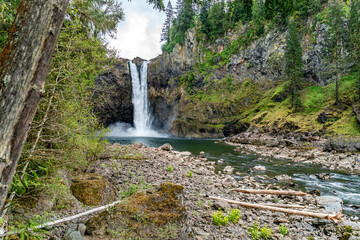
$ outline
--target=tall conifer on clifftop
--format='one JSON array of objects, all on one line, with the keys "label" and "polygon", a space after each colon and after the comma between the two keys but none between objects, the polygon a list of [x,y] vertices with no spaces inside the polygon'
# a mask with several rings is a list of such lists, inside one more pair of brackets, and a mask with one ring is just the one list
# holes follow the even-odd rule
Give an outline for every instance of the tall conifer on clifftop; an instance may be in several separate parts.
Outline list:
[{"label": "tall conifer on clifftop", "polygon": [[285,54],[286,64],[285,70],[288,77],[290,81],[290,87],[292,107],[296,106],[295,105],[296,95],[296,91],[298,88],[300,81],[302,77],[303,69],[302,71],[303,66],[302,57],[302,49],[299,37],[299,32],[298,32],[295,20],[290,20],[289,28],[286,39],[286,50]]},{"label": "tall conifer on clifftop", "polygon": [[167,5],[165,13],[166,15],[166,19],[162,29],[161,38],[160,42],[169,42],[169,38],[170,36],[169,32],[171,27],[173,16],[173,8],[170,0]]}]

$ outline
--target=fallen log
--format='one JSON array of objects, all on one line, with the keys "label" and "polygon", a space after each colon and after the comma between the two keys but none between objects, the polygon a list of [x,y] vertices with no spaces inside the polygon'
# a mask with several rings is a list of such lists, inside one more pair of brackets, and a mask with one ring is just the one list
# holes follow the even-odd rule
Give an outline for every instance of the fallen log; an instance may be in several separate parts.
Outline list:
[{"label": "fallen log", "polygon": [[302,209],[306,208],[305,206],[297,205],[280,204],[264,204],[264,205],[273,207],[286,208],[295,208]]},{"label": "fallen log", "polygon": [[234,201],[232,200],[215,197],[209,197],[210,199],[215,200],[222,200],[232,204],[234,204],[246,207],[263,209],[272,211],[281,212],[303,216],[325,219],[334,221],[336,223],[343,222],[343,218],[341,213],[329,214],[311,212],[294,210],[290,209],[275,207],[265,205],[261,204],[256,204],[244,202]]},{"label": "fallen log", "polygon": [[[123,201],[119,200],[121,201],[116,201],[112,203],[89,210],[75,215],[56,220],[50,221],[46,223],[27,229],[24,230],[26,230],[43,229],[41,228],[49,227],[63,223],[74,220],[78,218],[92,214],[98,212],[103,211],[121,203]],[[4,232],[0,234],[0,237],[4,237],[21,233],[20,231],[12,231],[10,232]]]},{"label": "fallen log", "polygon": [[230,189],[230,191],[234,191],[239,192],[253,194],[261,194],[278,195],[287,195],[298,196],[302,196],[306,195],[306,193],[299,191],[295,191],[277,190],[266,190],[248,189]]}]

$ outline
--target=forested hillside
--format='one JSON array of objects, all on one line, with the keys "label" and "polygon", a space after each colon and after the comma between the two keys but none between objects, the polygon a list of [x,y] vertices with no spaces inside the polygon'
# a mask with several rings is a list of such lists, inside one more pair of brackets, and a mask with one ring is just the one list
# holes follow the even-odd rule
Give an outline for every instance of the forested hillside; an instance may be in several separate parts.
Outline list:
[{"label": "forested hillside", "polygon": [[[167,71],[171,80],[169,89],[183,88],[187,94],[181,97],[186,104],[180,104],[178,117],[173,126],[173,133],[195,129],[194,137],[199,131],[216,132],[213,136],[220,136],[219,131],[225,130],[225,135],[242,131],[250,125],[258,127],[267,132],[294,133],[302,133],[356,136],[360,134],[359,123],[357,119],[360,81],[359,60],[359,1],[308,1],[304,0],[292,1],[248,1],[236,0],[232,1],[206,2],[200,8],[179,0],[174,10],[170,4],[167,5],[167,18],[162,31],[163,49],[163,58],[154,62],[154,69],[159,69],[163,61],[171,66]],[[167,102],[171,97],[171,93],[165,98]]]}]

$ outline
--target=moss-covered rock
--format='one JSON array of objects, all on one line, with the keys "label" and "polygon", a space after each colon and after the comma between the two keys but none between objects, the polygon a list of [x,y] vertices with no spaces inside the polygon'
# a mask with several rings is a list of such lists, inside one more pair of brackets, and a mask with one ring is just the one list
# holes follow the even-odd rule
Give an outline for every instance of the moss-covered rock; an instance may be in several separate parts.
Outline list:
[{"label": "moss-covered rock", "polygon": [[170,183],[164,183],[155,191],[139,192],[124,200],[124,202],[111,209],[100,214],[90,219],[87,223],[87,233],[94,237],[101,239],[125,239],[133,238],[137,239],[141,236],[141,239],[158,239],[158,233],[165,229],[170,225],[173,232],[172,234],[178,234],[178,226],[183,218],[184,217],[185,209],[181,204],[177,196],[182,192],[183,186]]},{"label": "moss-covered rock", "polygon": [[111,189],[106,180],[101,176],[92,172],[91,174],[82,174],[73,179],[71,186],[71,190],[73,194],[78,200],[84,204],[89,205],[98,205],[109,201],[114,198],[114,194]]}]

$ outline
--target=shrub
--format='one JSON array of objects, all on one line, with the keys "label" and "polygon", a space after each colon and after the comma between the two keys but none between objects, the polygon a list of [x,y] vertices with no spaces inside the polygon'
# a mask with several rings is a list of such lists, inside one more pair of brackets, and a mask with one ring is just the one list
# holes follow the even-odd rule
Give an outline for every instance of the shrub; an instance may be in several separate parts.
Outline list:
[{"label": "shrub", "polygon": [[284,225],[280,225],[279,228],[280,235],[281,233],[283,236],[287,235],[288,231],[287,227]]},{"label": "shrub", "polygon": [[261,238],[267,240],[271,238],[272,236],[272,232],[271,228],[270,228],[267,226],[263,227],[260,230],[260,234]]},{"label": "shrub", "polygon": [[172,166],[170,165],[167,169],[168,172],[172,173],[174,171]]},{"label": "shrub", "polygon": [[215,225],[219,226],[223,225],[221,226],[225,226],[227,225],[229,220],[227,216],[224,215],[221,210],[214,212],[212,216],[213,222]]},{"label": "shrub", "polygon": [[254,225],[252,227],[248,227],[247,230],[248,233],[253,240],[257,240],[260,239],[260,226],[259,226],[257,221],[255,221]]},{"label": "shrub", "polygon": [[228,218],[230,222],[234,223],[238,223],[241,216],[240,211],[239,209],[232,209],[228,215]]},{"label": "shrub", "polygon": [[193,172],[193,171],[189,171],[186,176],[190,178],[191,176],[192,178]]}]

